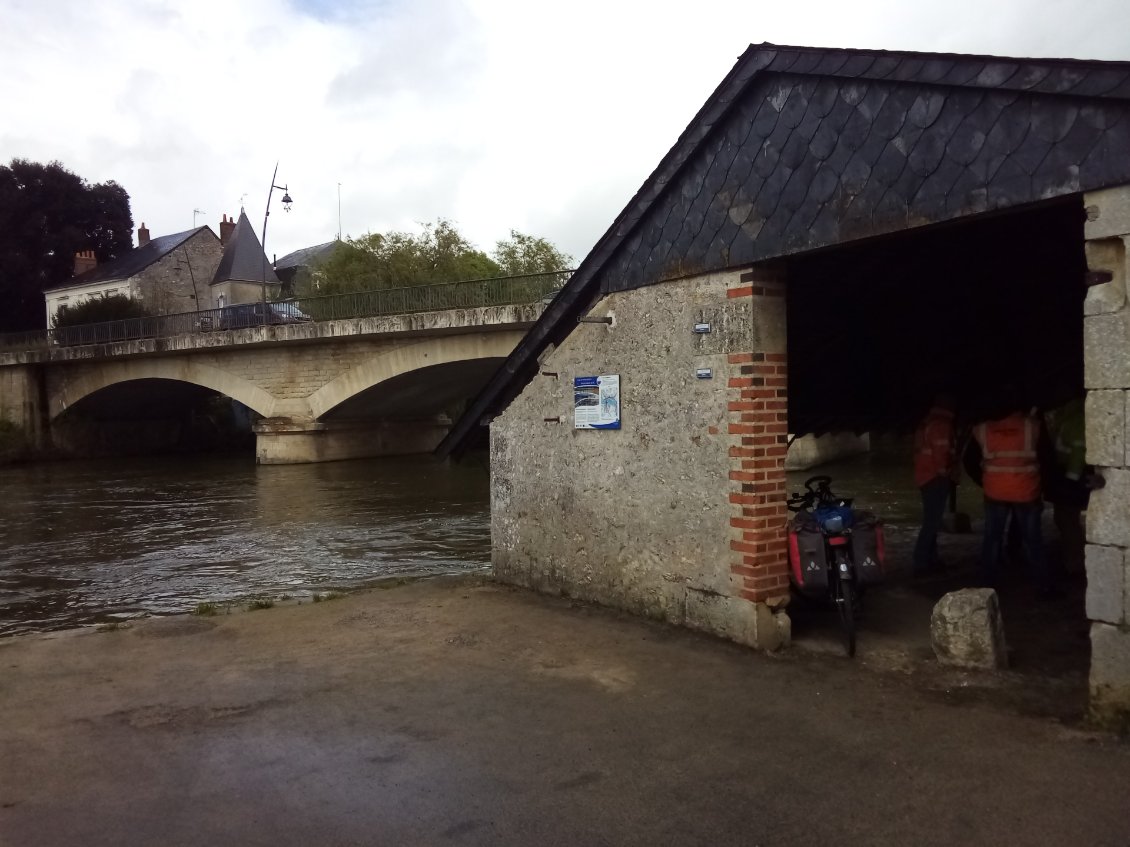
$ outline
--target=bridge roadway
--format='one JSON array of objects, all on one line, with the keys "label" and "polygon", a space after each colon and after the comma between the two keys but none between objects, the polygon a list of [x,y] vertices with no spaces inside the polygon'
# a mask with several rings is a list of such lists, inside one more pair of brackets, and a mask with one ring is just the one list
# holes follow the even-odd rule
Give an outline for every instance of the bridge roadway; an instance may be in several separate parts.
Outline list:
[{"label": "bridge roadway", "polygon": [[257,461],[270,465],[431,451],[447,431],[452,413],[481,386],[541,314],[543,303],[493,306],[192,333],[119,342],[0,352],[0,418],[22,426],[38,446],[68,451],[80,420],[89,435],[90,422],[127,418],[131,408],[146,409],[144,417],[151,417],[175,385],[196,387],[195,393],[215,392],[237,401],[261,416],[254,425]]}]

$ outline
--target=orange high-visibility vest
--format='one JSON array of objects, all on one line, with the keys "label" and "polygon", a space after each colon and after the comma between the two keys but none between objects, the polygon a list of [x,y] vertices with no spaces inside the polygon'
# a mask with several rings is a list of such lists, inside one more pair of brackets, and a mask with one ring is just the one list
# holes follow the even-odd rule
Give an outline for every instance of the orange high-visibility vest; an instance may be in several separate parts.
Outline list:
[{"label": "orange high-visibility vest", "polygon": [[915,432],[915,484],[920,487],[940,476],[952,477],[956,464],[956,453],[954,431],[954,414],[945,408],[933,407]]},{"label": "orange high-visibility vest", "polygon": [[1039,436],[1039,422],[1033,417],[1018,412],[1001,419],[980,424],[974,427],[973,433],[982,451],[983,488],[985,496],[989,499],[1003,502],[1026,503],[1039,500],[1041,495],[1040,471],[1037,454],[1037,444]]}]

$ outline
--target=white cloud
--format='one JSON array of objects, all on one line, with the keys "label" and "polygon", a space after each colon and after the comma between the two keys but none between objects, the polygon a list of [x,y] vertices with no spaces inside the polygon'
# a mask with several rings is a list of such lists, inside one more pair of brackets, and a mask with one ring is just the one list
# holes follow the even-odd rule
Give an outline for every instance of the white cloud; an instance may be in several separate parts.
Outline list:
[{"label": "white cloud", "polygon": [[555,4],[494,0],[343,0],[200,0],[190,5],[163,0],[7,1],[0,17],[0,75],[5,113],[0,126],[0,159],[58,160],[91,181],[115,179],[131,193],[134,216],[158,235],[191,227],[195,208],[212,225],[244,201],[258,227],[274,162],[295,200],[292,214],[272,213],[267,249],[279,253],[332,238],[337,229],[337,183],[346,233],[404,227],[440,216],[454,218],[471,238],[487,249],[512,227],[548,237],[580,258],[602,234],[750,41],[1129,60],[1130,3],[1108,0],[1076,5],[1065,0],[918,4],[877,0],[791,4],[720,0],[636,3],[584,0]]}]

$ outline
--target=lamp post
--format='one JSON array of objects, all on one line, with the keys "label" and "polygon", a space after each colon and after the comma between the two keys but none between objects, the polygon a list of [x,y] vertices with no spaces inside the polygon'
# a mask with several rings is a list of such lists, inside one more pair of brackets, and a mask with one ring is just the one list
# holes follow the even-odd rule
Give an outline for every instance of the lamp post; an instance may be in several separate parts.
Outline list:
[{"label": "lamp post", "polygon": [[274,183],[277,177],[278,162],[272,176],[264,218],[262,233],[261,244],[263,255],[262,261],[261,290],[263,311],[262,319],[265,326],[267,322],[267,307],[266,269],[267,265],[266,250],[266,232],[271,200],[274,190],[278,189],[284,192],[282,199],[284,210],[289,212],[292,201],[287,186],[279,186]]}]

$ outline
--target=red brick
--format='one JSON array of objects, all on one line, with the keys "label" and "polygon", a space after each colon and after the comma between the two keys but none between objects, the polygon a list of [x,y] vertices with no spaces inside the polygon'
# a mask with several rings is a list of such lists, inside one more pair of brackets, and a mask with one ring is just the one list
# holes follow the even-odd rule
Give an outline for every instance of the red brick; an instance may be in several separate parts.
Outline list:
[{"label": "red brick", "polygon": [[752,287],[747,285],[742,287],[732,288],[727,291],[727,297],[732,298],[736,298],[750,296],[752,295]]},{"label": "red brick", "polygon": [[754,361],[753,355],[755,354],[747,352],[748,353],[732,353],[727,356],[728,363],[733,364],[737,364],[750,363]]}]

